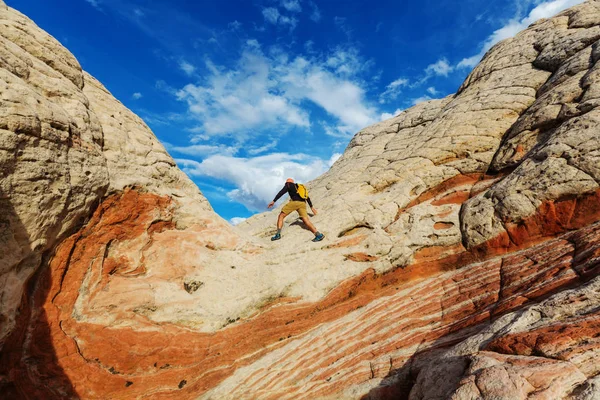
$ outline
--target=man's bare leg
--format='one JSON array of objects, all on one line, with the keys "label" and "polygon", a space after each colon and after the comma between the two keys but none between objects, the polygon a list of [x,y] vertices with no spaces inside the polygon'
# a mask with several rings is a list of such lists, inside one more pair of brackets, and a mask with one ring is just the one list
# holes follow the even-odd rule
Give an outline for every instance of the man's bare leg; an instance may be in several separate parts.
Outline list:
[{"label": "man's bare leg", "polygon": [[271,239],[272,241],[277,240],[279,240],[281,237],[281,231],[283,226],[283,222],[287,214],[281,212],[278,217],[277,226],[277,232]]},{"label": "man's bare leg", "polygon": [[317,233],[317,229],[316,228],[312,223],[308,217],[302,217],[302,220],[312,233],[315,234]]},{"label": "man's bare leg", "polygon": [[283,226],[284,219],[286,218],[287,214],[281,212],[278,217],[277,226],[278,232],[280,232]]}]

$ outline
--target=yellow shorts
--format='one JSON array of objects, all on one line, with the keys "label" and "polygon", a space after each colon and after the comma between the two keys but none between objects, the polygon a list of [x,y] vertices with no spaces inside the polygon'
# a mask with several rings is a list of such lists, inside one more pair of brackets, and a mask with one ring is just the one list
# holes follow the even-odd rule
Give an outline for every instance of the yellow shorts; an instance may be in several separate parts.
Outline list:
[{"label": "yellow shorts", "polygon": [[297,211],[301,218],[309,217],[308,216],[308,214],[306,210],[306,202],[304,201],[289,201],[283,208],[281,212],[287,215],[294,211]]}]

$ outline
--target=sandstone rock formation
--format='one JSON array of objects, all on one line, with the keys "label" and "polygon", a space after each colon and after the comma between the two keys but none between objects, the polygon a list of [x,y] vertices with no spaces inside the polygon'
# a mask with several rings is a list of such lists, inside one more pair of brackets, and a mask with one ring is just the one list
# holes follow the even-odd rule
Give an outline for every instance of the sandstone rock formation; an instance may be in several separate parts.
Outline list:
[{"label": "sandstone rock formation", "polygon": [[319,212],[313,221],[328,234],[325,242],[311,243],[311,234],[290,217],[281,242],[269,242],[277,213],[259,214],[234,229],[213,213],[206,199],[179,169],[144,123],[80,67],[71,54],[30,20],[0,2],[0,364],[0,390],[10,398],[25,398],[388,399],[461,399],[484,398],[592,399],[600,397],[600,108],[600,1],[589,1],[534,25],[491,49],[454,96],[423,103],[358,133],[332,169],[308,185]]}]

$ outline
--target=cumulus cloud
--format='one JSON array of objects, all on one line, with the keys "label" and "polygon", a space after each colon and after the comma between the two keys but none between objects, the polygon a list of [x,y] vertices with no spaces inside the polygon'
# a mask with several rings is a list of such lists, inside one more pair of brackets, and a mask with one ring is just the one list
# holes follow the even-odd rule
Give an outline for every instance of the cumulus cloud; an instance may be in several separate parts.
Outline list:
[{"label": "cumulus cloud", "polygon": [[141,93],[137,92],[135,93],[133,93],[132,97],[134,100],[138,100],[142,98],[144,96]]},{"label": "cumulus cloud", "polygon": [[329,167],[333,166],[333,165],[342,155],[342,153],[334,153],[327,163],[327,164]]},{"label": "cumulus cloud", "polygon": [[326,160],[304,154],[275,153],[252,158],[241,158],[219,155],[209,157],[201,162],[187,159],[175,159],[181,168],[190,176],[201,177],[208,177],[223,180],[235,186],[227,195],[233,201],[241,203],[251,211],[264,211],[266,206],[283,186],[286,178],[292,178],[299,182],[307,182],[319,176],[327,170],[340,155],[336,154],[330,159]]},{"label": "cumulus cloud", "polygon": [[325,66],[333,70],[337,74],[343,77],[350,77],[358,74],[368,69],[373,64],[369,61],[366,61],[361,58],[357,49],[353,47],[347,48],[338,46],[326,59]]},{"label": "cumulus cloud", "polygon": [[256,39],[250,39],[246,41],[246,43],[249,47],[253,47],[259,49],[261,47],[259,43]]},{"label": "cumulus cloud", "polygon": [[[448,60],[444,57],[433,63],[428,65],[423,72],[420,78],[410,82],[407,79],[401,78],[393,82],[385,88],[387,89],[380,95],[379,102],[382,104],[389,100],[395,100],[401,92],[403,87],[407,87],[413,89],[420,87],[427,83],[431,79],[437,76],[448,77],[448,75],[456,70],[456,68],[450,64]],[[433,88],[429,87],[428,91]]]},{"label": "cumulus cloud", "polygon": [[289,26],[291,30],[295,29],[298,21],[295,17],[291,17],[281,14],[277,8],[272,7],[268,7],[263,9],[262,13],[265,21],[274,25],[285,26]]},{"label": "cumulus cloud", "polygon": [[404,78],[399,78],[389,84],[384,92],[380,94],[379,99],[380,103],[384,103],[390,100],[395,100],[403,90],[401,89],[409,85],[409,80]]},{"label": "cumulus cloud", "polygon": [[232,156],[236,154],[239,150],[239,148],[235,146],[217,145],[207,145],[197,144],[186,146],[176,146],[171,144],[167,142],[163,142],[167,150],[171,153],[182,154],[195,157],[202,158],[213,155],[217,155]]},{"label": "cumulus cloud", "polygon": [[411,104],[414,105],[427,101],[432,100],[432,97],[431,97],[427,95],[424,95],[422,96],[411,100]]},{"label": "cumulus cloud", "polygon": [[228,28],[232,31],[238,31],[241,29],[242,25],[239,21],[235,20],[234,21],[229,23],[228,26]]},{"label": "cumulus cloud", "polygon": [[353,30],[346,24],[347,18],[345,17],[341,17],[335,16],[334,19],[334,23],[338,29],[344,33],[348,38],[349,39],[351,38]]},{"label": "cumulus cloud", "polygon": [[269,8],[264,8],[262,12],[265,20],[270,23],[273,24],[277,24],[280,14],[278,10],[276,8],[272,7],[267,7]]},{"label": "cumulus cloud", "polygon": [[586,0],[555,0],[553,1],[546,1],[539,4],[525,18],[515,17],[509,21],[506,25],[495,31],[482,43],[480,52],[470,57],[462,59],[459,63],[457,68],[473,68],[483,57],[490,48],[497,43],[505,39],[515,36],[517,33],[526,28],[532,23],[542,18],[548,18],[553,16],[565,9],[584,2]]},{"label": "cumulus cloud", "polygon": [[247,218],[238,217],[234,217],[229,220],[230,224],[234,226],[239,224],[247,219]]},{"label": "cumulus cloud", "polygon": [[380,121],[383,121],[391,118],[396,116],[405,110],[400,109],[396,109],[393,113],[387,113],[385,112],[380,115]]},{"label": "cumulus cloud", "polygon": [[93,6],[94,8],[99,9],[100,9],[101,1],[99,0],[84,0]]},{"label": "cumulus cloud", "polygon": [[[369,107],[364,104],[364,90],[356,84],[350,81],[343,81],[339,79],[334,75],[317,67],[302,71],[293,71],[289,76],[296,76],[301,79],[300,85],[296,84],[291,85],[290,91],[310,100],[338,119],[344,127],[356,131],[374,122],[375,110]],[[301,89],[302,93],[298,93]]]},{"label": "cumulus cloud", "polygon": [[311,10],[310,19],[314,22],[319,22],[321,19],[322,18],[320,10],[317,5],[313,2],[312,1],[309,3],[312,11]]},{"label": "cumulus cloud", "polygon": [[290,126],[309,127],[308,114],[284,97],[276,93],[274,83],[269,78],[271,67],[267,59],[251,52],[245,52],[240,61],[236,70],[224,71],[208,63],[208,68],[212,73],[208,78],[205,86],[189,84],[178,92],[178,98],[188,103],[189,111],[202,121],[201,129],[205,135],[231,134],[258,128],[272,127],[279,124],[284,124]]},{"label": "cumulus cloud", "polygon": [[291,12],[300,12],[302,9],[299,0],[282,0],[281,2],[281,6],[287,10]]},{"label": "cumulus cloud", "polygon": [[196,68],[191,64],[183,60],[181,60],[179,64],[180,69],[185,72],[188,76],[190,76],[195,72]]},{"label": "cumulus cloud", "polygon": [[246,149],[247,153],[253,156],[266,152],[273,149],[277,146],[278,142],[277,141],[273,141],[271,142],[266,144],[262,146],[250,148]]},{"label": "cumulus cloud", "polygon": [[218,135],[232,135],[243,136],[244,132],[263,131],[276,128],[281,131],[294,127],[307,129],[311,126],[310,115],[304,108],[307,101],[321,108],[338,121],[337,131],[344,135],[350,135],[377,120],[377,111],[367,103],[362,83],[355,75],[363,70],[365,62],[361,61],[357,51],[350,49],[338,49],[329,56],[305,58],[301,56],[291,57],[283,51],[273,51],[268,55],[264,54],[258,46],[247,46],[236,66],[229,70],[208,62],[206,81],[199,85],[189,84],[177,92],[178,99],[187,102],[189,112],[201,122],[196,130],[198,134],[207,137]]},{"label": "cumulus cloud", "polygon": [[446,58],[442,58],[435,63],[430,65],[426,68],[425,72],[427,77],[436,76],[442,76],[447,77],[454,69],[454,67],[450,65]]}]

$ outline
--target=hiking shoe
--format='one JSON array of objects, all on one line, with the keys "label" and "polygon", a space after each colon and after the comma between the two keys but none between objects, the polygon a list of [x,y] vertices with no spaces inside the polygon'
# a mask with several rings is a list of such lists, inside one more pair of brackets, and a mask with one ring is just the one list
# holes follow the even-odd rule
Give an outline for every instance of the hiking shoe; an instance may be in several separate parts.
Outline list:
[{"label": "hiking shoe", "polygon": [[318,232],[315,237],[315,238],[311,241],[316,242],[323,240],[325,236],[324,234]]},{"label": "hiking shoe", "polygon": [[271,241],[273,241],[281,239],[281,237],[280,233],[276,233],[272,238],[271,236]]}]

